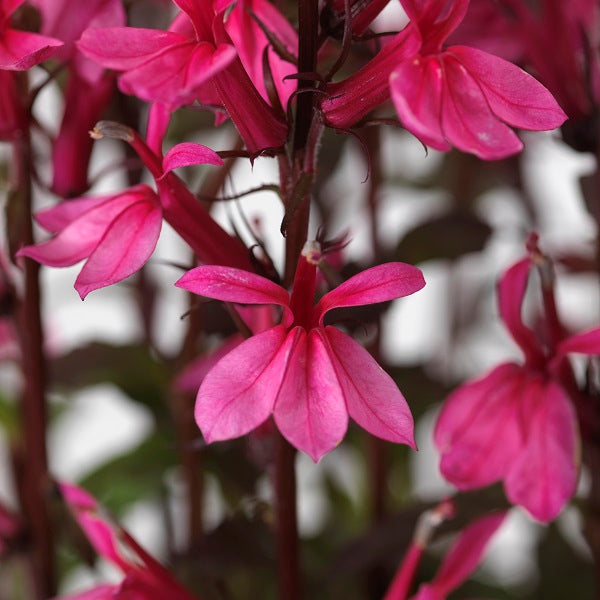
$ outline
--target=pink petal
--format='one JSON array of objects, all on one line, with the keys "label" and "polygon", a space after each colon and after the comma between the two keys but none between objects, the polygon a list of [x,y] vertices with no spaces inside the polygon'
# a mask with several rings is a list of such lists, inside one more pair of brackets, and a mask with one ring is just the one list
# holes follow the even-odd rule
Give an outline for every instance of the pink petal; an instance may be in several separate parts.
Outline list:
[{"label": "pink petal", "polygon": [[323,318],[326,312],[337,307],[359,306],[392,300],[396,298],[407,296],[423,288],[425,283],[422,273],[417,267],[403,263],[395,262],[382,264],[363,271],[354,276],[323,296],[314,308],[313,317],[322,325]]},{"label": "pink petal", "polygon": [[446,53],[443,56],[443,65],[446,81],[443,89],[442,104],[442,127],[447,140],[463,151],[472,153],[485,160],[501,159],[516,153],[522,149],[523,145],[515,133],[493,114],[478,83],[462,64]]},{"label": "pink petal", "polygon": [[483,378],[466,384],[460,387],[446,399],[435,426],[434,437],[435,443],[441,454],[440,471],[445,478],[460,489],[471,489],[487,485],[503,477],[524,445],[524,436],[518,416],[518,405],[525,375],[522,368],[513,364],[502,364]]},{"label": "pink petal", "polygon": [[444,594],[448,594],[464,582],[477,568],[488,545],[491,538],[502,524],[506,516],[507,512],[499,512],[482,517],[468,526],[460,535],[446,556],[432,583]]},{"label": "pink petal", "polygon": [[162,156],[162,148],[163,140],[167,132],[171,116],[171,112],[168,107],[158,102],[153,102],[149,108],[146,133],[146,142],[149,148],[158,156]]},{"label": "pink petal", "polygon": [[212,24],[215,18],[215,12],[213,6],[213,2],[199,2],[196,0],[174,0],[174,3],[186,14],[193,25],[197,39],[207,41],[212,40]]},{"label": "pink petal", "polygon": [[391,377],[383,370],[366,350],[350,337],[333,327],[327,326],[321,335],[328,347],[329,355],[343,393],[349,415],[362,427],[377,437],[398,443],[405,443],[415,450],[413,418],[407,403]]},{"label": "pink petal", "polygon": [[159,53],[172,47],[189,43],[190,39],[176,33],[159,30],[128,27],[110,27],[108,28],[94,28],[85,30],[77,44],[78,49],[85,55],[105,67],[117,70],[128,70],[141,66]]},{"label": "pink petal", "polygon": [[64,596],[64,595],[55,598],[55,600],[115,600],[119,598],[118,594],[120,585],[104,584],[95,587],[91,589]]},{"label": "pink petal", "polygon": [[12,13],[26,0],[2,0],[0,10],[0,14],[6,19],[12,15]]},{"label": "pink petal", "polygon": [[54,54],[63,44],[62,42],[53,38],[16,30],[8,29],[0,36],[0,69],[21,71],[26,70],[42,62]]},{"label": "pink petal", "polygon": [[51,233],[57,233],[61,230],[93,208],[102,204],[115,197],[115,194],[92,197],[81,197],[83,198],[65,200],[52,207],[43,210],[35,214],[35,219],[39,225]]},{"label": "pink petal", "polygon": [[262,276],[235,268],[208,265],[204,265],[189,271],[175,283],[176,286],[206,297],[220,300],[245,304],[276,304],[284,307],[289,315],[289,294],[285,289]]},{"label": "pink petal", "polygon": [[283,378],[294,340],[294,335],[288,336],[286,327],[278,326],[265,332],[250,338],[238,346],[216,364],[205,378],[199,390],[195,408],[195,418],[207,443],[242,436],[260,425],[270,415]]},{"label": "pink petal", "polygon": [[160,233],[162,222],[162,210],[156,202],[139,201],[126,208],[113,221],[83,267],[75,283],[75,287],[82,299],[93,290],[113,284],[122,280],[139,270],[148,259],[154,250]]},{"label": "pink petal", "polygon": [[188,142],[184,142],[176,145],[169,150],[165,156],[162,163],[164,175],[174,169],[187,166],[202,164],[223,165],[223,161],[217,153],[211,149],[201,144]]},{"label": "pink petal", "polygon": [[536,378],[529,381],[526,392],[522,394],[523,409],[523,420],[528,426],[528,439],[526,445],[518,455],[505,480],[505,490],[509,500],[524,507],[533,517],[543,522],[555,519],[575,492],[578,476],[579,460],[579,436],[575,411],[569,398],[565,392],[557,383]]},{"label": "pink petal", "polygon": [[531,130],[547,130],[557,128],[566,120],[567,116],[547,89],[535,79],[517,66],[503,59],[474,48],[463,46],[454,46],[445,50],[460,62],[479,83],[493,113],[507,123],[513,126]]},{"label": "pink petal", "polygon": [[557,355],[564,355],[568,353],[580,353],[590,355],[600,355],[600,328],[597,328],[569,337],[559,344],[557,351]]},{"label": "pink petal", "polygon": [[285,374],[274,407],[274,418],[280,431],[292,445],[308,454],[316,462],[325,454],[337,446],[342,440],[347,429],[348,415],[339,382],[327,348],[327,342],[323,338],[324,332],[317,329],[311,330],[308,336],[302,327],[295,327],[288,335],[294,339]]},{"label": "pink petal", "polygon": [[523,301],[532,264],[530,258],[525,258],[514,265],[503,274],[498,286],[498,301],[500,315],[510,333],[523,351],[527,359],[536,361],[543,356],[534,332],[523,324],[521,315]]},{"label": "pink petal", "polygon": [[441,125],[443,70],[437,58],[417,58],[400,63],[390,76],[390,84],[391,96],[402,125],[424,143],[440,151],[447,151],[451,147],[445,138]]}]

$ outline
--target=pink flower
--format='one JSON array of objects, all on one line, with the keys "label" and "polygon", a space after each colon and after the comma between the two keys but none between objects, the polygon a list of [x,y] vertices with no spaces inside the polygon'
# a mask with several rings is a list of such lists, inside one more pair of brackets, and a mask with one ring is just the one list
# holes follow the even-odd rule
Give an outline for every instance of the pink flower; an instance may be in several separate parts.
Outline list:
[{"label": "pink flower", "polygon": [[[332,98],[322,104],[327,121],[335,127],[348,127],[384,100],[382,84],[388,77],[391,96],[402,125],[424,143],[438,150],[447,151],[453,146],[487,160],[503,158],[522,150],[522,143],[509,126],[533,130],[555,129],[565,121],[566,116],[549,92],[536,80],[516,66],[496,56],[465,46],[443,47],[445,40],[461,22],[467,9],[469,0],[401,0],[411,22],[387,47],[360,71],[346,80],[330,87]],[[373,93],[376,89],[380,89],[379,96]]]},{"label": "pink flower", "polygon": [[151,556],[123,529],[107,520],[101,513],[102,509],[94,498],[84,490],[71,484],[61,483],[59,487],[62,495],[79,525],[98,554],[114,564],[124,573],[125,577],[121,583],[116,585],[104,584],[87,591],[67,596],[62,596],[59,600],[138,600],[156,598],[166,598],[174,600],[194,600],[194,596],[182,587],[165,568]]},{"label": "pink flower", "polygon": [[445,402],[435,428],[435,442],[441,454],[440,469],[445,478],[462,490],[477,488],[503,479],[508,500],[523,507],[539,521],[550,521],[556,517],[576,490],[579,462],[579,436],[576,413],[572,403],[580,398],[567,357],[567,353],[600,354],[600,328],[567,338],[554,312],[552,289],[545,284],[543,291],[547,314],[542,323],[542,333],[536,334],[521,321],[521,308],[531,268],[545,259],[534,246],[532,256],[518,262],[505,273],[499,285],[500,314],[506,326],[526,356],[524,364],[506,363],[497,367],[484,377],[460,386]]},{"label": "pink flower", "polygon": [[321,257],[319,244],[313,242],[306,245],[300,259],[291,295],[282,287],[260,276],[236,269],[216,266],[202,266],[190,271],[177,282],[177,286],[210,298],[245,304],[273,304],[283,307],[282,323],[248,339],[220,360],[205,378],[198,392],[195,414],[196,420],[207,442],[238,437],[256,428],[272,414],[279,429],[291,444],[310,455],[315,461],[339,444],[345,434],[349,416],[365,429],[377,436],[414,447],[412,416],[405,400],[393,381],[377,364],[368,352],[350,337],[331,326],[324,326],[323,319],[328,311],[337,307],[362,305],[386,301],[414,293],[424,286],[422,274],[417,268],[401,263],[389,263],[369,269],[353,277],[325,295],[313,306],[316,266]]},{"label": "pink flower", "polygon": [[38,213],[35,219],[49,232],[57,234],[51,240],[22,248],[18,251],[17,256],[27,256],[43,264],[56,267],[69,266],[87,259],[75,283],[75,288],[83,299],[91,291],[121,281],[135,272],[146,262],[156,246],[162,223],[162,210],[158,196],[147,185],[139,185],[114,195],[82,198],[62,202],[56,206]]},{"label": "pink flower", "polygon": [[0,0],[0,69],[5,70],[21,71],[26,70],[42,62],[54,54],[63,44],[60,40],[33,33],[12,29],[10,25],[10,17],[19,6],[23,4],[24,0]]}]

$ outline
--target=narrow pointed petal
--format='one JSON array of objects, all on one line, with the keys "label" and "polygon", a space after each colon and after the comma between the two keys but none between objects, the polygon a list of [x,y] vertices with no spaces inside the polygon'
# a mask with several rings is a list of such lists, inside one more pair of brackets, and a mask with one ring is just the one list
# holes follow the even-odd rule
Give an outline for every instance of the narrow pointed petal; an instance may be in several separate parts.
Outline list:
[{"label": "narrow pointed petal", "polygon": [[201,144],[188,142],[184,142],[176,145],[169,150],[165,156],[162,164],[164,173],[163,177],[169,172],[174,169],[187,166],[203,164],[223,165],[223,161],[219,155],[213,150]]},{"label": "narrow pointed petal", "polygon": [[328,345],[329,355],[334,366],[344,397],[349,415],[360,426],[376,436],[393,442],[406,444],[415,450],[413,418],[405,399],[390,376],[382,369],[368,352],[354,340],[334,327],[329,326],[324,329],[324,339]]},{"label": "narrow pointed petal", "polygon": [[156,247],[162,224],[162,211],[157,203],[140,201],[128,207],[112,221],[109,227],[83,267],[75,283],[75,288],[83,300],[90,291],[110,285],[123,280],[139,270],[146,262]]},{"label": "narrow pointed petal", "polygon": [[0,36],[0,69],[21,71],[26,70],[42,62],[54,54],[63,44],[62,42],[53,38],[16,30],[8,29]]},{"label": "narrow pointed petal", "polygon": [[446,80],[443,90],[442,105],[442,128],[448,141],[461,150],[472,153],[484,160],[494,160],[504,158],[520,151],[524,146],[514,132],[494,115],[478,83],[462,64],[449,55],[444,54],[443,66]]},{"label": "narrow pointed petal", "polygon": [[523,409],[523,420],[528,424],[528,442],[517,457],[505,480],[506,495],[511,502],[521,505],[535,518],[543,522],[547,522],[555,519],[575,492],[578,477],[579,463],[579,444],[577,420],[573,405],[564,390],[556,382],[531,379],[528,384],[526,393],[522,393]]},{"label": "narrow pointed petal", "polygon": [[512,126],[532,130],[548,130],[557,128],[566,120],[567,116],[547,89],[530,75],[515,65],[503,59],[474,48],[463,46],[454,46],[447,49],[448,53],[455,57],[477,80],[489,104],[491,111],[502,120]]},{"label": "narrow pointed petal", "polygon": [[390,87],[392,99],[402,125],[425,144],[440,151],[448,151],[451,147],[445,137],[441,124],[443,73],[442,67],[437,58],[422,58],[418,57],[400,63],[390,76]]},{"label": "narrow pointed petal", "polygon": [[527,359],[536,360],[543,355],[533,331],[524,325],[521,314],[523,301],[532,264],[530,258],[525,258],[514,265],[505,272],[498,286],[498,300],[500,316],[514,339],[523,351]]},{"label": "narrow pointed petal", "polygon": [[589,355],[600,355],[600,328],[597,328],[569,337],[559,344],[557,351],[557,355],[563,356],[568,353],[579,353]]},{"label": "narrow pointed petal", "polygon": [[323,317],[327,311],[338,307],[359,306],[392,300],[412,294],[423,288],[425,283],[422,273],[418,268],[404,263],[396,262],[380,265],[367,269],[352,277],[322,297],[314,309],[315,318],[322,324]]},{"label": "narrow pointed petal", "polygon": [[224,301],[235,302],[243,304],[276,304],[287,308],[289,303],[289,294],[284,288],[259,275],[238,269],[213,265],[204,265],[190,270],[175,283],[176,286],[206,297]]},{"label": "narrow pointed petal", "polygon": [[92,209],[104,203],[108,200],[114,197],[114,195],[105,195],[107,196],[89,197],[85,197],[63,201],[52,207],[43,210],[35,214],[35,221],[42,227],[51,233],[57,233],[66,227],[73,221]]},{"label": "narrow pointed petal", "polygon": [[283,326],[278,326],[246,340],[218,362],[205,378],[198,392],[195,409],[195,419],[207,443],[234,438],[244,435],[264,422],[270,415],[286,369],[294,339]]},{"label": "narrow pointed petal", "polygon": [[294,337],[294,343],[274,409],[274,416],[277,426],[286,439],[294,446],[306,453],[316,462],[325,454],[337,446],[344,437],[348,422],[348,414],[338,379],[321,332],[316,329],[311,330],[308,336],[303,328],[295,327],[289,335]]},{"label": "narrow pointed petal", "polygon": [[507,513],[503,511],[484,516],[468,526],[460,535],[446,556],[432,583],[445,596],[454,590],[465,581],[477,568],[492,537],[503,523]]},{"label": "narrow pointed petal", "polygon": [[128,27],[110,27],[108,28],[94,28],[85,30],[77,43],[78,49],[85,55],[105,67],[117,70],[126,70],[135,68],[145,63],[157,54],[173,46],[189,43],[190,39],[176,33],[154,29],[148,29]]},{"label": "narrow pointed petal", "polygon": [[524,445],[524,435],[518,415],[518,405],[525,375],[522,368],[514,364],[503,364],[483,378],[466,384],[460,387],[446,399],[435,426],[434,435],[435,443],[441,454],[440,471],[447,480],[460,489],[471,489],[487,485],[502,478]]}]

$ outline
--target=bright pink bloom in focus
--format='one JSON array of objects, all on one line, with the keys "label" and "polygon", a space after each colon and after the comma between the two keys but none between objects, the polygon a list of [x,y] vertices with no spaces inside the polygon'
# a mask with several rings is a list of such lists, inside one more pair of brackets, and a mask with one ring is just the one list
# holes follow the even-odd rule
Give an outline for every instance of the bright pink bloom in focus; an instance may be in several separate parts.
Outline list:
[{"label": "bright pink bloom in focus", "polygon": [[124,530],[101,516],[101,508],[95,499],[86,491],[71,484],[62,483],[59,487],[63,497],[82,530],[98,554],[115,565],[124,573],[125,577],[121,583],[116,585],[104,584],[87,591],[67,596],[62,596],[59,600],[147,600],[155,598],[162,598],[172,600],[198,600],[175,580],[168,570],[151,556]]},{"label": "bright pink bloom in focus", "polygon": [[0,0],[0,69],[5,70],[24,71],[42,62],[54,54],[63,44],[60,40],[33,33],[12,29],[10,25],[10,17],[14,12],[25,0]]},{"label": "bright pink bloom in focus", "polygon": [[333,308],[377,303],[412,294],[424,286],[423,274],[415,267],[401,263],[387,263],[367,270],[353,277],[325,295],[313,306],[315,286],[316,266],[321,257],[319,244],[308,243],[300,259],[291,295],[284,288],[258,275],[236,269],[216,266],[202,266],[190,271],[177,282],[177,286],[210,298],[245,304],[275,304],[283,307],[282,323],[248,339],[219,361],[205,378],[198,392],[195,414],[196,420],[207,442],[238,437],[256,428],[272,414],[280,431],[291,444],[310,455],[315,461],[339,444],[347,430],[348,416],[375,436],[414,447],[413,419],[405,400],[393,381],[378,365],[367,351],[350,337],[331,326],[325,326],[323,320],[326,313]]},{"label": "bright pink bloom in focus", "polygon": [[[499,285],[500,314],[506,326],[525,355],[525,364],[504,363],[484,377],[461,386],[445,402],[435,428],[435,442],[441,454],[440,469],[445,478],[462,490],[478,488],[503,479],[508,500],[523,507],[539,521],[549,521],[555,518],[575,492],[579,462],[579,436],[577,418],[573,403],[579,394],[566,353],[600,354],[600,328],[566,338],[554,314],[541,322],[544,334],[537,334],[522,323],[521,308],[531,268],[541,256],[536,249],[533,257],[518,262],[505,273]],[[543,288],[549,305],[554,306],[551,288]]]},{"label": "bright pink bloom in focus", "polygon": [[65,201],[36,215],[37,222],[48,231],[57,234],[51,240],[34,245],[26,246],[19,250],[17,256],[27,256],[43,264],[55,267],[69,266],[87,259],[75,283],[75,288],[83,299],[91,291],[121,281],[135,272],[146,262],[154,250],[160,233],[162,222],[162,211],[159,199],[152,189],[145,185],[139,185],[114,195],[95,197],[88,197]]}]

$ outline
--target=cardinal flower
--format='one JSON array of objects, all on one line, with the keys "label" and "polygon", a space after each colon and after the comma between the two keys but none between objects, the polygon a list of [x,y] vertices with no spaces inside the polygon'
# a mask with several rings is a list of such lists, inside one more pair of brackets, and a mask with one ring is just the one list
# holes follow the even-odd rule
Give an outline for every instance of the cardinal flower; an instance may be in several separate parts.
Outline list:
[{"label": "cardinal flower", "polygon": [[323,104],[326,120],[335,127],[348,127],[374,107],[373,100],[381,102],[386,98],[374,95],[373,90],[382,85],[382,78],[388,78],[391,96],[402,125],[424,143],[438,150],[446,151],[454,147],[487,160],[503,158],[522,150],[522,143],[509,126],[532,130],[547,130],[557,128],[567,117],[546,88],[518,67],[498,57],[467,46],[444,46],[445,40],[459,25],[467,11],[469,0],[401,0],[410,21],[409,25],[369,63],[354,75],[330,88],[332,98]]},{"label": "cardinal flower", "polygon": [[349,416],[375,436],[414,447],[412,416],[405,400],[393,381],[378,365],[367,351],[351,338],[334,327],[324,325],[324,316],[333,308],[377,303],[412,294],[424,286],[423,274],[415,267],[401,263],[387,263],[367,270],[353,277],[325,295],[313,306],[316,266],[321,258],[319,243],[310,242],[303,249],[290,297],[284,288],[258,275],[236,269],[216,266],[200,266],[186,273],[175,285],[206,297],[243,304],[273,304],[283,307],[283,316],[280,324],[246,340],[218,362],[205,378],[198,392],[195,413],[196,420],[207,442],[238,437],[256,428],[272,414],[278,428],[291,444],[310,455],[315,461],[339,444],[346,432]]},{"label": "cardinal flower", "polygon": [[86,591],[67,596],[62,596],[59,600],[123,600],[161,598],[176,600],[195,600],[194,596],[181,586],[163,566],[151,556],[123,529],[107,520],[102,514],[102,509],[94,498],[84,490],[71,484],[63,483],[59,486],[62,495],[71,512],[93,547],[99,554],[120,569],[126,577],[118,584],[104,584]]},{"label": "cardinal flower", "polygon": [[509,501],[524,507],[532,516],[541,521],[550,521],[556,517],[576,490],[579,462],[579,434],[574,402],[579,400],[579,393],[567,357],[567,353],[600,354],[600,328],[567,338],[555,312],[552,291],[547,274],[543,276],[546,314],[541,323],[541,333],[536,333],[524,324],[521,318],[521,308],[531,268],[535,263],[547,270],[547,259],[534,247],[531,256],[520,261],[506,272],[499,285],[499,301],[501,318],[526,357],[524,363],[504,363],[483,377],[459,387],[445,402],[435,428],[435,442],[441,454],[440,469],[445,478],[462,490],[478,488],[502,479]]},{"label": "cardinal flower", "polygon": [[145,185],[138,185],[111,196],[87,197],[65,201],[36,215],[37,222],[48,231],[57,235],[50,240],[36,245],[26,246],[19,250],[17,256],[27,256],[43,264],[56,267],[69,266],[87,259],[75,283],[75,288],[83,299],[91,291],[121,281],[135,272],[146,262],[156,246],[162,223],[162,211],[159,199],[152,189]]}]

